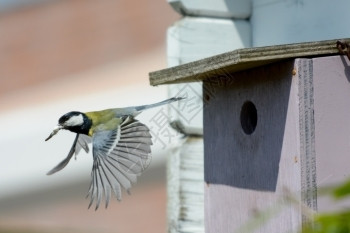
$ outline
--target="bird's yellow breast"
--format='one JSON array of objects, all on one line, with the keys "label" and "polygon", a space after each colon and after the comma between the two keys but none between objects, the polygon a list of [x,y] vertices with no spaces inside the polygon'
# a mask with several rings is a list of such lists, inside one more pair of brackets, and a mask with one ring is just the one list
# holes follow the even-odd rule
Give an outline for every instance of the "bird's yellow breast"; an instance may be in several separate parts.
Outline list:
[{"label": "bird's yellow breast", "polygon": [[117,128],[120,124],[122,120],[116,116],[114,111],[110,109],[105,110],[85,113],[88,118],[92,121],[92,125],[89,131],[89,136],[93,135],[95,131],[109,130],[113,130]]}]

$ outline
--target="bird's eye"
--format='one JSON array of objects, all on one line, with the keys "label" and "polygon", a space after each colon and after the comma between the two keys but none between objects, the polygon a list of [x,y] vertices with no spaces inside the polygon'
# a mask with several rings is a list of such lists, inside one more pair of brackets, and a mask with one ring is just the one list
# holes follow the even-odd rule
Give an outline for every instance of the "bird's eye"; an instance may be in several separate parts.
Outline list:
[{"label": "bird's eye", "polygon": [[59,123],[61,124],[67,121],[68,120],[68,116],[64,115],[59,119]]}]

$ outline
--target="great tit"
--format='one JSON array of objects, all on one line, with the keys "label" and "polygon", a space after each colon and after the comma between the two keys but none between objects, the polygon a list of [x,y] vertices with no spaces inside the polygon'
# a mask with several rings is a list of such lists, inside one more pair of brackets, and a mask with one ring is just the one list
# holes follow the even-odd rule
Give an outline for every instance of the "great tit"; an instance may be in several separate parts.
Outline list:
[{"label": "great tit", "polygon": [[58,119],[58,124],[53,131],[45,141],[49,140],[53,136],[60,130],[63,129],[76,133],[75,139],[67,157],[55,167],[46,174],[50,175],[61,170],[66,166],[74,154],[78,154],[82,147],[87,153],[89,150],[88,144],[92,142],[93,165],[91,175],[92,178],[87,197],[91,197],[89,209],[95,200],[97,211],[104,193],[105,205],[106,209],[111,197],[111,193],[114,192],[118,200],[121,201],[121,186],[129,192],[132,183],[135,183],[138,175],[149,165],[150,159],[152,141],[149,128],[135,119],[138,114],[147,109],[171,103],[183,99],[183,97],[175,97],[158,103],[147,105],[122,108],[117,108],[85,113],[74,111],[67,113]]}]

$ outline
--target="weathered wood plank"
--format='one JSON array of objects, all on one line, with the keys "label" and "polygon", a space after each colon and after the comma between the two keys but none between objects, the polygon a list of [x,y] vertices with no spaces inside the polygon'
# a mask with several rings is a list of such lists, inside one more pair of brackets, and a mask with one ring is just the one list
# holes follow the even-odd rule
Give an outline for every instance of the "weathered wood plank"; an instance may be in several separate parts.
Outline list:
[{"label": "weathered wood plank", "polygon": [[183,232],[204,232],[204,204],[203,169],[203,139],[199,137],[189,137],[183,144],[181,148],[177,148],[169,157],[168,162],[168,226],[168,232],[172,233]]},{"label": "weathered wood plank", "polygon": [[[295,60],[298,79],[299,113],[299,141],[300,139],[299,147],[301,170],[300,169],[301,177],[300,181],[301,189],[301,201],[312,210],[317,210],[317,194],[316,171],[315,137],[314,109],[313,102],[314,104],[313,83],[314,76],[313,71],[313,64],[312,59],[297,59]],[[303,224],[306,224],[310,220],[300,212]]]},{"label": "weathered wood plank", "polygon": [[[312,57],[338,54],[338,51],[336,47],[336,40],[329,40],[325,41],[311,42],[274,46],[240,49],[214,56],[203,59],[198,61],[192,62],[175,67],[165,69],[149,73],[150,84],[154,86],[164,84],[202,81],[214,76],[218,76],[229,72],[230,73],[257,67],[275,62],[292,58],[303,57]],[[350,41],[350,39],[346,39],[346,41]]]}]

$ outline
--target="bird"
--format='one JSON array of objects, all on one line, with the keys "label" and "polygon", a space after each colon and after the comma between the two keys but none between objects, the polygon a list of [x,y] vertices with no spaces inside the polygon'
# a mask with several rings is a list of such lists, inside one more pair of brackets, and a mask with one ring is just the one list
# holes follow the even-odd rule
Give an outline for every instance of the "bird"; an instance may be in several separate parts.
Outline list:
[{"label": "bird", "polygon": [[143,111],[152,108],[172,103],[183,99],[186,97],[174,97],[157,103],[146,105],[121,108],[115,108],[98,111],[88,112],[71,111],[60,117],[57,124],[50,135],[44,140],[47,141],[55,135],[61,130],[68,130],[76,134],[73,144],[66,158],[46,174],[51,175],[61,170],[67,165],[74,154],[77,155],[82,148],[86,153],[90,152],[88,144],[92,143],[92,152],[93,162],[90,187],[86,198],[90,197],[90,202],[88,208],[90,208],[94,202],[96,203],[95,210],[99,208],[103,197],[105,201],[105,208],[107,208],[113,192],[117,199],[121,201],[123,188],[130,194],[131,185],[136,182],[138,176],[148,167],[151,157],[151,152],[152,138],[149,127],[134,118]]}]

